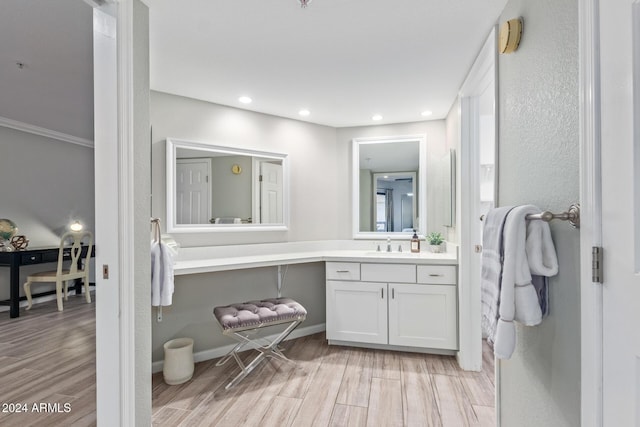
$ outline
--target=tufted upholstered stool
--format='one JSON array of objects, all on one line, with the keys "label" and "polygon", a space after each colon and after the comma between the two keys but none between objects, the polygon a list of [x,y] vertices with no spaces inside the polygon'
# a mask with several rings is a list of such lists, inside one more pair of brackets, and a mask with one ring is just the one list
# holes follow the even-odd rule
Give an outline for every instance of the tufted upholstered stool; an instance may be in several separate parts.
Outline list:
[{"label": "tufted upholstered stool", "polygon": [[[290,298],[276,298],[242,303],[238,303],[214,308],[213,313],[222,328],[224,334],[237,340],[238,344],[222,359],[215,366],[221,366],[233,357],[242,370],[225,388],[229,389],[246,377],[257,365],[267,357],[277,358],[284,361],[291,362],[281,351],[278,346],[297,326],[305,320],[307,312],[302,305]],[[276,338],[270,341],[263,337],[265,345],[251,338],[259,329],[282,324],[289,324]],[[237,355],[243,347],[250,344],[260,353],[246,366]]]}]

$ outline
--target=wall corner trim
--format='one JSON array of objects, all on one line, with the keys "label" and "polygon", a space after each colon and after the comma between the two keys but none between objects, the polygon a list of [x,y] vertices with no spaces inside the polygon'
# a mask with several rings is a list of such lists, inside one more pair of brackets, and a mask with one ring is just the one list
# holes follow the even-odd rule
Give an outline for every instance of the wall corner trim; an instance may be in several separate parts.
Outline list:
[{"label": "wall corner trim", "polygon": [[0,126],[17,130],[62,141],[91,148],[94,148],[94,141],[59,132],[45,128],[14,120],[3,117],[0,116]]}]

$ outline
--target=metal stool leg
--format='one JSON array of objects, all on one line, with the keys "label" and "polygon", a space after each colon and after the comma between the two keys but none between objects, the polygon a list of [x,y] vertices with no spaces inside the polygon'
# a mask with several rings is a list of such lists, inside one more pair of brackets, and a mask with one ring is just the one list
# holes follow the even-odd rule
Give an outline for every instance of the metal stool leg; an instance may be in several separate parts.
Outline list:
[{"label": "metal stool leg", "polygon": [[234,348],[228,352],[227,355],[217,362],[215,366],[221,366],[225,364],[231,357],[235,357],[235,353],[240,351],[247,343],[248,342],[239,342],[236,346],[232,347]]},{"label": "metal stool leg", "polygon": [[[232,357],[235,359],[242,371],[230,382],[226,385],[225,389],[229,389],[238,383],[254,370],[256,366],[268,357],[295,364],[295,363],[286,357],[278,347],[278,346],[303,320],[294,321],[282,332],[266,346],[262,346],[254,340],[250,339],[248,335],[244,335],[240,332],[236,332],[230,331],[235,339],[240,341],[229,354],[215,365],[220,366]],[[239,350],[249,344],[254,344],[256,349],[259,353],[246,367],[237,354]]]}]

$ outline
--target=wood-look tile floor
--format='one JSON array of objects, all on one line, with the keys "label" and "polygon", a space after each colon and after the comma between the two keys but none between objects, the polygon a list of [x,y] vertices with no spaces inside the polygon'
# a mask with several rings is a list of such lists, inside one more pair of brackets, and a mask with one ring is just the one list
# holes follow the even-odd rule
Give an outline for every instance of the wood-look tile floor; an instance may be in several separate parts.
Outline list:
[{"label": "wood-look tile floor", "polygon": [[[485,347],[483,372],[465,372],[460,370],[454,357],[353,348],[328,345],[323,333],[284,342],[285,354],[296,362],[295,366],[278,361],[263,363],[237,386],[228,391],[223,388],[239,370],[233,360],[220,367],[215,366],[216,360],[198,363],[192,381],[171,387],[163,382],[161,373],[153,375],[153,426],[160,426],[399,426],[495,426],[493,356],[489,348]],[[245,357],[253,357],[256,352],[246,352]]]},{"label": "wood-look tile floor", "polygon": [[55,300],[35,305],[28,312],[21,308],[19,318],[10,319],[8,311],[0,312],[0,426],[6,427],[21,426],[96,426],[95,349],[95,303],[87,304],[83,296],[70,295],[63,312],[58,312]]},{"label": "wood-look tile floor", "polygon": [[[485,348],[483,373],[461,372],[453,357],[328,346],[323,333],[284,342],[285,353],[296,362],[296,366],[276,361],[261,364],[253,373],[233,389],[227,391],[223,388],[238,369],[233,360],[221,367],[215,367],[215,360],[198,363],[193,380],[181,385],[169,386],[163,382],[161,373],[153,375],[153,426],[280,426],[297,425],[334,426],[495,426],[493,371],[493,357],[489,349]],[[54,301],[37,304],[29,311],[21,310],[20,318],[10,319],[7,312],[0,312],[0,425],[4,427],[48,426],[92,426],[96,424],[95,353],[95,303],[86,304],[83,297],[70,296],[63,312],[57,312]]]}]

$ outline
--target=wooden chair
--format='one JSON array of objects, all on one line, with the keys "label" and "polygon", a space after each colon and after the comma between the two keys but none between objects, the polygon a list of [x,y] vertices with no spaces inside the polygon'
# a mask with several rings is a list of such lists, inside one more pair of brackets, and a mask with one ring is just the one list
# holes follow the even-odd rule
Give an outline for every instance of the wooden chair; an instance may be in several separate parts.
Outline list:
[{"label": "wooden chair", "polygon": [[[93,236],[91,232],[87,231],[75,232],[71,231],[64,234],[61,239],[58,256],[57,270],[53,271],[38,272],[28,276],[24,288],[28,303],[27,311],[32,307],[31,284],[35,282],[52,282],[56,283],[56,294],[58,311],[63,311],[62,292],[64,283],[64,296],[65,302],[68,298],[68,280],[83,279],[86,302],[91,303],[89,288],[89,268],[93,245]],[[82,254],[82,240],[88,237],[87,250],[83,266],[80,270],[77,263]],[[70,261],[69,269],[63,269],[63,265],[65,261]],[[72,240],[72,246],[66,246],[67,240]]]}]

